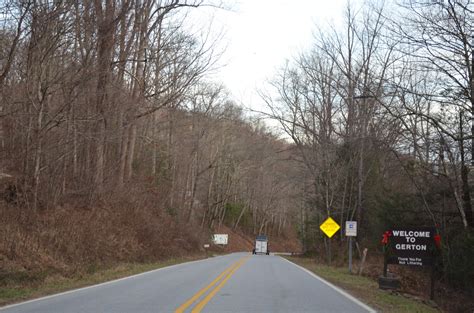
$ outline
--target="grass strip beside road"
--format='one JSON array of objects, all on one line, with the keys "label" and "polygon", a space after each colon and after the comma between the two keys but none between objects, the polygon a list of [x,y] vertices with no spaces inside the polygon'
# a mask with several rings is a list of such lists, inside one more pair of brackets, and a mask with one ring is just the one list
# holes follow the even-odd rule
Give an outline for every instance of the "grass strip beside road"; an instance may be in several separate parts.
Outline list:
[{"label": "grass strip beside road", "polygon": [[403,295],[381,290],[378,287],[378,283],[372,279],[367,277],[349,274],[347,268],[340,268],[317,264],[314,259],[306,258],[287,257],[287,259],[311,271],[322,278],[343,289],[352,295],[373,308],[379,312],[388,313],[404,313],[408,312],[415,313],[437,313],[441,311],[428,305],[419,300],[408,298]]},{"label": "grass strip beside road", "polygon": [[0,307],[5,305],[41,297],[97,284],[122,278],[165,267],[195,260],[204,259],[203,255],[183,258],[175,258],[160,262],[148,263],[124,263],[109,267],[103,267],[99,268],[91,267],[83,272],[66,277],[58,273],[49,273],[45,272],[36,275],[44,276],[41,280],[32,282],[25,281],[24,279],[17,281],[9,279],[8,283],[0,285]]}]

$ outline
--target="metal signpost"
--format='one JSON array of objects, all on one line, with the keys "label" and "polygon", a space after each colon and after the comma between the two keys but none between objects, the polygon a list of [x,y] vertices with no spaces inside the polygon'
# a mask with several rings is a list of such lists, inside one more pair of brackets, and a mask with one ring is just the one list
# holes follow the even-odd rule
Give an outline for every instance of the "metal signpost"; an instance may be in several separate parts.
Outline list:
[{"label": "metal signpost", "polygon": [[206,258],[208,258],[208,249],[210,248],[210,244],[204,244],[203,246],[205,250],[206,254]]},{"label": "metal signpost", "polygon": [[345,229],[345,233],[346,237],[349,237],[349,273],[352,273],[352,256],[353,252],[352,243],[352,237],[356,237],[357,235],[357,222],[355,221],[346,221]]},{"label": "metal signpost", "polygon": [[329,237],[329,242],[327,247],[328,249],[328,263],[331,264],[331,244],[330,239],[340,228],[340,226],[330,217],[328,217],[320,226],[321,231],[328,237]]}]

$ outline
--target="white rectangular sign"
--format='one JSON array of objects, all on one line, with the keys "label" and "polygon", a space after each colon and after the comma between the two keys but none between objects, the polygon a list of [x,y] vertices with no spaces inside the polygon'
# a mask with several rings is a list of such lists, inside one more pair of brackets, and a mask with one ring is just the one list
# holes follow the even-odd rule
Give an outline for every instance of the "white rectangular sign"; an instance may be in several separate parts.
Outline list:
[{"label": "white rectangular sign", "polygon": [[345,232],[346,236],[357,236],[357,222],[355,221],[346,221],[345,228]]},{"label": "white rectangular sign", "polygon": [[214,234],[213,237],[213,242],[214,244],[223,245],[227,245],[228,243],[228,234]]}]

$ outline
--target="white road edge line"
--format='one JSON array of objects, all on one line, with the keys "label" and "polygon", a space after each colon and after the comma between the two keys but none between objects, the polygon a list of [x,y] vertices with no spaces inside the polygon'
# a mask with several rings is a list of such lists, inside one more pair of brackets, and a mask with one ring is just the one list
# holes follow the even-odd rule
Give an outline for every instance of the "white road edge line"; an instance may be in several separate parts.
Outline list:
[{"label": "white road edge line", "polygon": [[281,257],[282,259],[295,266],[317,279],[328,286],[332,288],[339,293],[357,304],[367,310],[368,312],[373,313],[378,313],[375,310],[359,300],[333,284],[318,276],[316,274],[305,268],[288,260],[285,258]]},{"label": "white road edge line", "polygon": [[31,303],[41,301],[60,296],[65,295],[76,292],[94,288],[119,282],[125,280],[135,278],[141,276],[168,269],[184,265],[206,261],[212,259],[221,258],[230,254],[220,255],[215,257],[198,260],[181,263],[160,268],[133,275],[113,280],[93,285],[79,288],[70,290],[63,292],[42,297],[17,303],[11,304],[0,308],[0,312],[1,311],[22,305]]}]

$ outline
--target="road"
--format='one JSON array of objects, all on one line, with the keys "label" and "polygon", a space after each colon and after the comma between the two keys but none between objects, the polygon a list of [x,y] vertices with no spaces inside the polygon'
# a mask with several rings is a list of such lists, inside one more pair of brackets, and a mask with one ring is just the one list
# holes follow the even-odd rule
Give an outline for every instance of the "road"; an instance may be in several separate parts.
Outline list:
[{"label": "road", "polygon": [[106,283],[1,308],[0,313],[94,313],[132,313],[170,312],[174,313],[187,312],[214,312],[219,313],[236,312],[374,312],[370,308],[300,267],[278,256],[252,255],[248,253],[236,253],[228,255],[176,265]]}]

